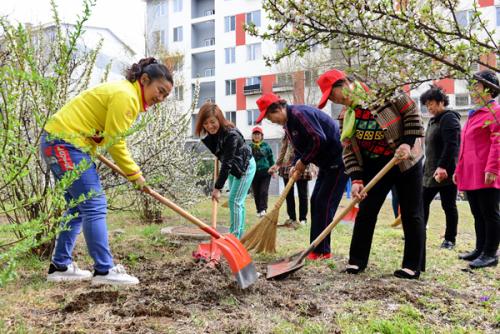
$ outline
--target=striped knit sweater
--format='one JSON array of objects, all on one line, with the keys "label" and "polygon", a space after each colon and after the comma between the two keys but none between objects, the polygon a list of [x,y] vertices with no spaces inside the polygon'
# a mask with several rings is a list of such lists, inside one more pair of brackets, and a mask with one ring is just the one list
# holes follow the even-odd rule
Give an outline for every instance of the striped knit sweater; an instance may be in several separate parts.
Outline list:
[{"label": "striped knit sweater", "polygon": [[[398,165],[401,171],[406,171],[416,164],[423,156],[422,148],[420,140],[415,141],[416,138],[424,136],[424,129],[421,115],[413,100],[406,94],[402,93],[395,96],[381,107],[371,110],[372,118],[378,123],[383,132],[383,137],[389,146],[394,150],[401,144],[406,143],[412,146],[412,153],[413,159],[404,161]],[[343,158],[347,174],[354,180],[358,180],[362,178],[363,166],[363,158],[367,159],[370,154],[361,154],[364,148],[360,148],[355,135],[353,137],[343,142]],[[341,130],[343,125],[343,113],[339,118]],[[361,123],[356,119],[357,126]],[[374,144],[373,147],[378,147]]]}]

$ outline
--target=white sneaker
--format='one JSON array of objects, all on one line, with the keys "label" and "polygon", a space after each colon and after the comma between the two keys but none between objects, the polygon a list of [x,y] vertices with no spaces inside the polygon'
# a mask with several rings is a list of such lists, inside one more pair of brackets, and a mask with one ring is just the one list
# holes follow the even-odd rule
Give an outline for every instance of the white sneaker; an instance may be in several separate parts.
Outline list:
[{"label": "white sneaker", "polygon": [[131,275],[127,274],[125,268],[119,264],[114,267],[110,269],[106,275],[95,275],[92,279],[91,284],[94,285],[104,284],[117,285],[134,285],[139,283],[139,279]]},{"label": "white sneaker", "polygon": [[306,225],[306,220],[301,220],[300,222],[299,220],[299,225],[302,227]]},{"label": "white sneaker", "polygon": [[92,276],[91,272],[87,270],[83,270],[79,269],[76,263],[72,263],[68,265],[64,268],[58,267],[52,263],[51,263],[49,268],[49,272],[47,276],[47,281],[51,282],[74,281],[80,281],[91,280]]}]

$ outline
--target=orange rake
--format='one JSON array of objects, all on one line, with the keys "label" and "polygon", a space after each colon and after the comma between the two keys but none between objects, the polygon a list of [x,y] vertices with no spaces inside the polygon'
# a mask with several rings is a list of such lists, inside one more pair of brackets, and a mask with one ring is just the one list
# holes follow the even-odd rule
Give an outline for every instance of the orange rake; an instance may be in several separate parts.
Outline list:
[{"label": "orange rake", "polygon": [[[222,235],[213,228],[209,226],[174,203],[145,185],[143,191],[191,222],[199,227],[200,229],[209,234],[214,238],[214,242],[221,251],[223,255],[226,259],[236,280],[238,285],[243,289],[247,288],[257,280],[257,271],[248,252],[238,239],[233,234]],[[126,176],[122,170],[112,162],[100,154],[98,157],[103,163],[116,172],[123,176]]]}]

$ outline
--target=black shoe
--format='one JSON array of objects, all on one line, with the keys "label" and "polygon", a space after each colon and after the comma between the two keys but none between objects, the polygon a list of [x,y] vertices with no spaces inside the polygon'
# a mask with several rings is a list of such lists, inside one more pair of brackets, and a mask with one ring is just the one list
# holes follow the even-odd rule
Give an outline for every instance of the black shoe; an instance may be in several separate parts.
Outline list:
[{"label": "black shoe", "polygon": [[487,267],[494,266],[498,265],[498,257],[494,256],[490,256],[486,255],[483,252],[483,254],[469,264],[470,269],[475,269]]},{"label": "black shoe", "polygon": [[358,266],[354,267],[346,267],[343,272],[346,273],[354,275],[356,275],[365,270],[363,269],[362,269]]},{"label": "black shoe", "polygon": [[414,272],[416,273],[412,275],[405,271],[406,270],[399,269],[394,272],[394,276],[399,278],[410,279],[418,279],[420,276],[420,272]]},{"label": "black shoe", "polygon": [[455,243],[448,240],[444,240],[441,245],[440,248],[445,249],[451,250],[455,247]]},{"label": "black shoe", "polygon": [[472,251],[464,254],[460,254],[458,258],[466,261],[472,261],[478,258],[481,254],[481,253],[479,250],[475,249]]}]

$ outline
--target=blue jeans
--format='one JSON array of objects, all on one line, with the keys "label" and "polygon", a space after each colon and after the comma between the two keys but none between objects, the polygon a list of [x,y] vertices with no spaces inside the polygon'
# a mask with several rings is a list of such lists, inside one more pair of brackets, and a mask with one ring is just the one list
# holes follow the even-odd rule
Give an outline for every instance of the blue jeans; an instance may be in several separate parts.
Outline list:
[{"label": "blue jeans", "polygon": [[83,152],[74,146],[62,140],[47,140],[47,134],[43,134],[41,138],[41,154],[48,165],[56,180],[60,180],[66,172],[75,169],[80,162],[85,160],[90,164],[89,168],[81,172],[79,178],[72,183],[65,193],[65,201],[69,204],[71,200],[76,200],[82,195],[89,197],[84,201],[69,209],[66,214],[78,215],[63,225],[64,230],[58,235],[52,259],[53,263],[58,266],[71,264],[73,260],[72,254],[78,234],[83,229],[88,251],[94,262],[95,271],[105,272],[114,266],[109,246],[106,221],[107,209],[107,203],[96,168],[89,155]]}]

